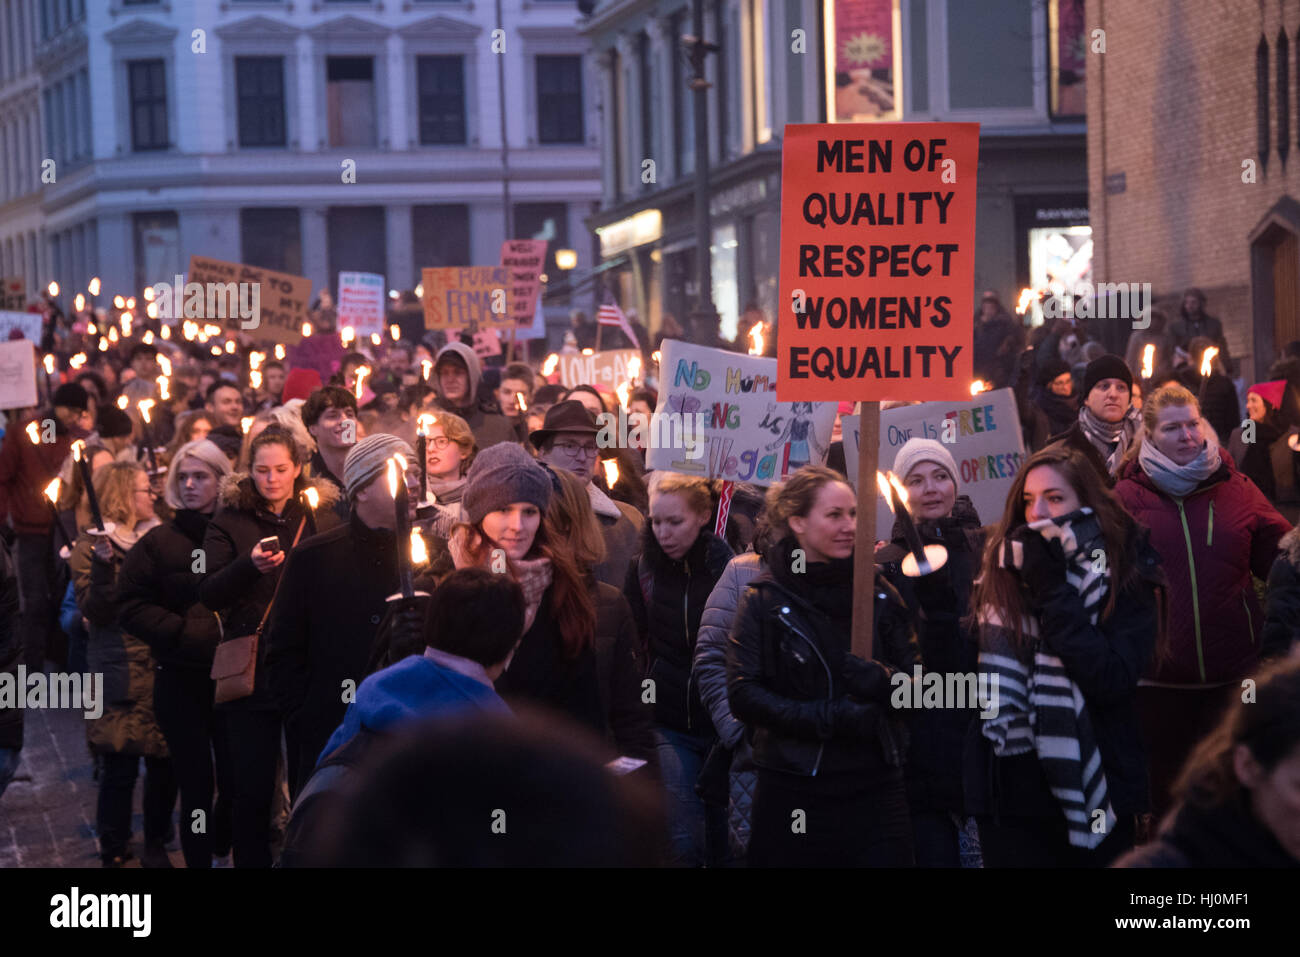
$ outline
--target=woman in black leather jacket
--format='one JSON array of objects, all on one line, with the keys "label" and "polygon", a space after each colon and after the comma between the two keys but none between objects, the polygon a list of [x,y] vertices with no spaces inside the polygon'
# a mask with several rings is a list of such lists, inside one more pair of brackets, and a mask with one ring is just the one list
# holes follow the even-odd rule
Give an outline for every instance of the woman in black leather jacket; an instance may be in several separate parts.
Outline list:
[{"label": "woman in black leather jacket", "polygon": [[856,495],[836,472],[810,465],[768,492],[768,515],[776,542],[769,551],[766,570],[753,581],[742,600],[728,648],[728,693],[734,715],[746,724],[758,772],[749,849],[750,866],[910,866],[913,856],[903,772],[904,742],[901,724],[889,709],[895,669],[909,673],[920,658],[905,610],[893,588],[878,576],[872,661],[850,654]]}]

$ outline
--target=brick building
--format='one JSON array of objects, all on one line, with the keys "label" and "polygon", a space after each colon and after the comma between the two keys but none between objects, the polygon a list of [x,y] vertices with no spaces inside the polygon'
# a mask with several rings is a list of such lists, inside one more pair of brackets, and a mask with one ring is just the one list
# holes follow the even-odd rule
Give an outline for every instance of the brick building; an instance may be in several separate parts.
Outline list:
[{"label": "brick building", "polygon": [[[1105,31],[1105,53],[1089,53],[1087,93],[1089,182],[1094,271],[1100,281],[1151,282],[1158,303],[1169,302],[1175,315],[1183,288],[1199,285],[1209,297],[1207,311],[1223,320],[1229,346],[1246,381],[1259,380],[1285,343],[1300,338],[1300,201],[1300,4],[1281,0],[1087,0],[1087,29]],[[1255,182],[1243,182],[1246,161],[1253,161]]]}]

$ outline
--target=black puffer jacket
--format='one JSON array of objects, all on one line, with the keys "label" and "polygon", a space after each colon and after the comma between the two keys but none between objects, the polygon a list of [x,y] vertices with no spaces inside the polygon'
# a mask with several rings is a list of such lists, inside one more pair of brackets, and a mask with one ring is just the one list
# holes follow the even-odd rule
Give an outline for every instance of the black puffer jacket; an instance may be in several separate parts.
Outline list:
[{"label": "black puffer jacket", "polygon": [[[958,496],[951,515],[940,520],[918,522],[917,529],[924,543],[945,545],[949,559],[937,572],[915,579],[903,575],[900,563],[907,551],[900,524],[895,525],[892,544],[876,552],[876,561],[911,613],[926,671],[942,674],[974,674],[978,666],[978,640],[968,620],[970,593],[981,562],[985,537],[977,514],[968,496]],[[962,813],[964,807],[961,762],[967,728],[978,712],[977,707],[962,709],[919,709],[910,716],[911,743],[907,768],[908,797],[912,808]]]},{"label": "black puffer jacket", "polygon": [[713,734],[712,722],[691,679],[692,665],[700,620],[709,596],[733,554],[726,542],[704,529],[682,560],[669,559],[653,535],[651,524],[647,521],[643,534],[641,559],[630,565],[624,590],[648,657],[650,678],[654,681],[656,723],[682,732],[708,736]]},{"label": "black puffer jacket", "polygon": [[728,648],[728,696],[733,714],[746,724],[756,766],[807,776],[830,772],[866,772],[903,764],[906,746],[901,722],[890,710],[893,673],[900,670],[909,675],[921,659],[907,613],[895,589],[877,573],[872,662],[851,655],[852,560],[808,565],[801,575],[792,571],[791,555],[795,539],[786,538],[769,549],[767,568],[748,585],[733,625]]},{"label": "black puffer jacket", "polygon": [[1260,659],[1285,656],[1300,637],[1300,527],[1285,534],[1279,542],[1280,553],[1274,561],[1268,577],[1265,604],[1265,618],[1261,633]]},{"label": "black puffer jacket", "polygon": [[196,558],[194,551],[202,548],[210,515],[189,510],[179,510],[171,521],[151,530],[128,552],[118,579],[119,619],[124,629],[149,645],[155,661],[164,666],[209,672],[221,632],[217,615],[199,601],[199,587],[204,575],[194,572]]},{"label": "black puffer jacket", "polygon": [[[203,545],[208,570],[199,587],[200,601],[220,615],[223,627],[223,641],[254,634],[273,595],[285,563],[266,575],[258,571],[251,558],[252,548],[264,537],[277,536],[284,551],[290,551],[300,522],[306,516],[300,542],[337,521],[331,510],[339,490],[325,479],[315,483],[300,477],[295,489],[298,494],[309,485],[316,487],[321,502],[314,516],[297,494],[289,500],[279,517],[270,512],[247,474],[232,473],[222,480],[219,509],[206,529]],[[267,640],[259,641],[254,693],[248,697],[220,704],[220,708],[236,710],[277,710],[269,688],[266,663]]]}]

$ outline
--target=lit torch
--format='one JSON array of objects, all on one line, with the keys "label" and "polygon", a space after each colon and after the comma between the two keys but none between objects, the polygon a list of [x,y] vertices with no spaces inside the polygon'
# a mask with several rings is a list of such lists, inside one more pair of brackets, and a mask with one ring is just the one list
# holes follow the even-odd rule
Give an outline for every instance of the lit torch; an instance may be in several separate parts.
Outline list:
[{"label": "lit torch", "polygon": [[252,416],[246,416],[241,418],[240,422],[242,433],[247,436],[254,420]]},{"label": "lit torch", "polygon": [[1024,315],[1034,301],[1040,297],[1037,292],[1031,288],[1026,287],[1021,289],[1016,308],[1017,315]]},{"label": "lit torch", "polygon": [[602,464],[607,488],[612,490],[619,478],[619,471],[617,463],[615,459],[612,458],[604,460]]},{"label": "lit torch", "polygon": [[421,360],[422,376],[422,380],[427,382],[428,380],[434,363],[428,359]]},{"label": "lit torch", "polygon": [[28,423],[26,427],[26,431],[31,441],[35,445],[40,445],[40,432],[36,421],[34,420]]},{"label": "lit torch", "polygon": [[285,357],[285,349],[283,344],[277,344],[274,350],[275,358],[282,361]]},{"label": "lit torch", "polygon": [[313,330],[310,322],[303,322],[301,328],[301,334],[303,338],[311,337]]},{"label": "lit torch", "polygon": [[[411,534],[408,497],[405,476],[407,464],[403,456],[396,454],[388,460],[387,475],[388,485],[394,501],[396,524],[396,538],[399,543],[407,541]],[[399,546],[398,553],[401,594],[404,599],[414,598],[412,559],[410,550]]]},{"label": "lit torch", "polygon": [[360,402],[363,394],[365,378],[370,375],[371,370],[368,366],[363,365],[356,368],[356,377],[354,389],[357,400]]},{"label": "lit torch", "polygon": [[909,577],[921,577],[939,569],[945,564],[948,556],[947,550],[942,544],[924,546],[907,507],[907,491],[892,472],[885,474],[877,471],[877,485],[891,511],[901,524],[904,538],[909,551],[901,563],[901,570]]},{"label": "lit torch", "polygon": [[420,472],[419,496],[417,504],[423,504],[427,497],[427,443],[428,431],[436,422],[435,416],[428,413],[423,413],[417,416],[417,456]]},{"label": "lit torch", "polygon": [[145,443],[149,459],[151,472],[156,473],[158,469],[155,450],[150,428],[151,420],[150,411],[155,404],[154,399],[143,399],[136,404],[142,420],[142,438]]},{"label": "lit torch", "polygon": [[1212,365],[1220,350],[1214,346],[1210,346],[1203,352],[1202,359],[1200,366],[1200,373],[1202,377],[1207,377],[1211,375],[1212,371]]},{"label": "lit torch", "polygon": [[1143,380],[1149,380],[1153,374],[1153,368],[1155,349],[1155,344],[1148,344],[1143,347],[1143,352],[1141,376]]},{"label": "lit torch", "polygon": [[558,365],[559,357],[557,353],[551,353],[546,359],[543,365],[542,370],[543,376],[549,378],[555,371]]},{"label": "lit torch", "polygon": [[345,348],[349,346],[355,338],[355,331],[353,326],[344,326],[340,332],[341,342]]},{"label": "lit torch", "polygon": [[764,323],[760,321],[755,323],[749,330],[750,346],[748,351],[748,355],[759,356],[763,355],[765,346],[764,327]]},{"label": "lit torch", "polygon": [[159,375],[156,380],[161,401],[170,401],[169,386],[169,380],[167,375]]},{"label": "lit torch", "polygon": [[65,528],[59,516],[57,505],[61,488],[61,480],[56,477],[44,488],[44,495],[47,501],[53,524],[64,545],[60,551],[60,556],[66,558],[70,553],[72,545]]},{"label": "lit torch", "polygon": [[395,341],[400,341],[401,335],[401,327],[395,323],[390,325],[389,329],[390,337]]},{"label": "lit torch", "polygon": [[93,481],[89,460],[84,454],[85,444],[84,440],[76,440],[72,446],[72,453],[75,461],[81,473],[88,500],[93,525],[100,533],[104,533],[106,529]]},{"label": "lit torch", "polygon": [[627,362],[627,368],[630,384],[635,385],[640,376],[641,370],[641,360],[640,356],[634,356]]},{"label": "lit torch", "polygon": [[990,387],[988,383],[981,379],[973,380],[970,386],[970,394],[974,396],[989,390]]}]

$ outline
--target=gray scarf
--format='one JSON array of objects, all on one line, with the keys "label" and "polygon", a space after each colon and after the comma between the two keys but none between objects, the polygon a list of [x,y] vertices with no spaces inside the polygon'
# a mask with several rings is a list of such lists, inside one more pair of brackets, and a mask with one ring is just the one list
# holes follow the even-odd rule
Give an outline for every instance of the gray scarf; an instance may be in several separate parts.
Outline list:
[{"label": "gray scarf", "polygon": [[1079,410],[1078,422],[1085,435],[1102,456],[1106,459],[1108,470],[1112,476],[1117,474],[1119,466],[1137,431],[1140,421],[1140,415],[1131,405],[1125,415],[1118,423],[1109,423],[1101,420],[1084,403]]},{"label": "gray scarf", "polygon": [[1214,438],[1207,438],[1198,456],[1187,465],[1179,465],[1162,453],[1148,435],[1142,442],[1138,456],[1139,463],[1142,469],[1157,487],[1172,498],[1180,499],[1189,494],[1218,469],[1221,463],[1220,448]]}]

